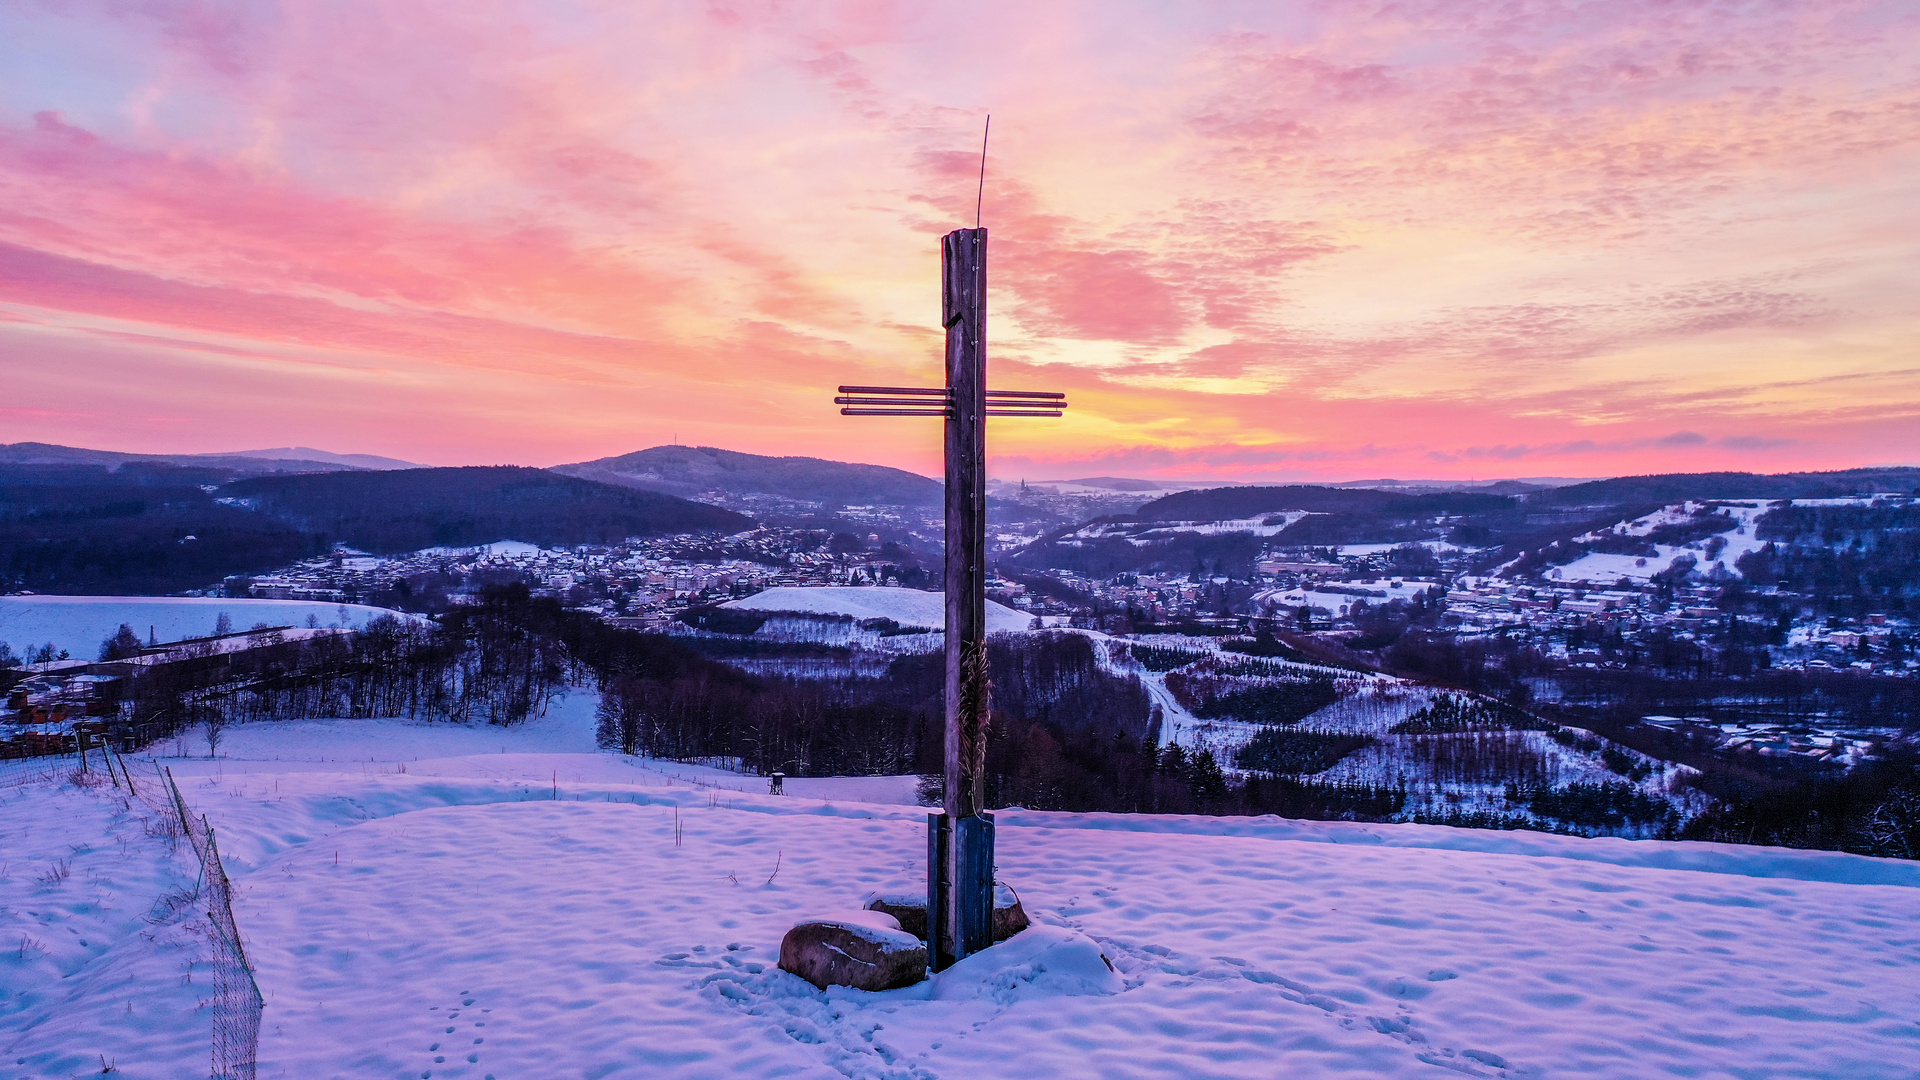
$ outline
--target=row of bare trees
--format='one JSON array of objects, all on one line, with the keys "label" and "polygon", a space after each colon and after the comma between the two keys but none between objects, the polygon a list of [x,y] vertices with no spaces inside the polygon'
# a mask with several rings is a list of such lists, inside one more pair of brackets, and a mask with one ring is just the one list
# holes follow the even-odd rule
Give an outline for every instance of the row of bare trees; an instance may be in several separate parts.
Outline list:
[{"label": "row of bare trees", "polygon": [[[934,653],[893,657],[880,678],[804,679],[748,675],[725,665],[707,660],[666,671],[645,669],[646,654],[629,646],[626,654],[603,659],[599,735],[601,745],[625,752],[680,759],[726,758],[753,772],[780,771],[795,775],[936,772],[941,767],[944,724],[942,656]],[[1033,724],[1063,732],[1088,731],[1140,739],[1147,734],[1150,707],[1138,679],[1104,669],[1085,635],[1056,633],[997,637],[988,645],[994,705],[990,738],[1006,739]]]},{"label": "row of bare trees", "polygon": [[542,714],[555,695],[582,675],[561,637],[525,618],[526,592],[508,589],[481,604],[454,610],[437,623],[383,615],[354,635],[330,635],[283,643],[255,658],[242,654],[213,674],[192,665],[158,665],[134,682],[120,719],[128,739],[137,743],[169,735],[188,725],[205,724],[210,741],[217,744],[224,724],[244,721],[322,717],[402,717],[425,720],[511,724]]}]

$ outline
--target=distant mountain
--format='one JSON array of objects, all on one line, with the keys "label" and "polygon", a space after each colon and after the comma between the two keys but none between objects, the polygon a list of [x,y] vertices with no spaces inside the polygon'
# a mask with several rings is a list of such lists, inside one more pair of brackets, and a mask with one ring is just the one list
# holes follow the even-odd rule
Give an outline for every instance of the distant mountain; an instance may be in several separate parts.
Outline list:
[{"label": "distant mountain", "polygon": [[1265,545],[1304,546],[1361,543],[1401,543],[1442,538],[1446,533],[1437,519],[1474,519],[1516,515],[1517,500],[1509,496],[1478,492],[1440,492],[1416,494],[1360,488],[1291,485],[1226,487],[1179,492],[1146,502],[1135,513],[1099,518],[1085,525],[1058,530],[1030,544],[1007,559],[1017,567],[1069,570],[1094,577],[1139,570],[1217,573],[1246,578]]},{"label": "distant mountain", "polygon": [[132,460],[118,464],[0,464],[0,592],[20,587],[44,593],[165,593],[213,586],[229,575],[262,573],[329,550],[336,541],[382,553],[514,539],[545,545],[619,541],[631,536],[714,530],[732,533],[751,527],[749,519],[730,511],[661,494],[624,489],[526,468],[363,470],[260,476],[233,482],[230,470]]},{"label": "distant mountain", "polygon": [[1488,492],[1498,494],[1521,494],[1527,492],[1590,482],[1591,478],[1529,477],[1488,481],[1472,480],[1468,481],[1423,479],[1419,480],[1400,480],[1388,478],[1339,482],[1325,485],[1338,488],[1365,488],[1414,494],[1456,491]]},{"label": "distant mountain", "polygon": [[[323,456],[315,458],[291,456],[303,451],[266,451],[212,454],[141,454],[87,449],[40,443],[0,444],[0,465],[61,465],[100,466],[113,470],[130,463],[153,463],[181,467],[204,467],[217,470],[223,479],[279,473],[327,472],[358,468],[387,468],[396,466],[356,464],[353,459],[364,455],[335,455],[322,451],[304,451]],[[370,461],[393,461],[388,459],[365,456]]]},{"label": "distant mountain", "polygon": [[1892,467],[1772,474],[1733,472],[1646,475],[1585,482],[1529,495],[1527,503],[1575,506],[1666,504],[1692,499],[1738,498],[1759,499],[1791,499],[1820,498],[1895,492],[1912,494],[1920,491],[1920,467]]},{"label": "distant mountain", "polygon": [[1668,504],[1694,499],[1739,498],[1777,499],[1837,497],[1884,492],[1920,492],[1920,468],[1892,467],[1813,473],[1762,474],[1738,472],[1650,475],[1572,482],[1551,477],[1424,491],[1420,483],[1385,480],[1332,485],[1244,486],[1180,492],[1146,503],[1135,516],[1142,520],[1215,520],[1240,519],[1283,510],[1306,510],[1322,513],[1479,514],[1515,506],[1514,497],[1532,511],[1558,507],[1619,507]]},{"label": "distant mountain", "polygon": [[272,461],[293,461],[327,463],[372,470],[414,469],[422,467],[418,463],[370,454],[339,454],[307,447],[285,447],[281,448],[218,453],[198,456],[213,458],[242,458]]},{"label": "distant mountain", "polygon": [[1370,489],[1294,485],[1286,486],[1249,486],[1180,492],[1146,503],[1135,516],[1141,520],[1214,521],[1244,519],[1286,510],[1302,510],[1319,513],[1356,513],[1392,514],[1403,517],[1481,512],[1512,506],[1512,499],[1502,495],[1467,492],[1443,492],[1414,495]]},{"label": "distant mountain", "polygon": [[406,552],[434,546],[470,546],[506,538],[540,544],[616,543],[630,537],[707,531],[736,532],[752,528],[752,520],[737,513],[662,493],[629,489],[532,468],[504,466],[417,469],[260,477],[235,482],[220,492],[224,499],[330,540],[377,553]]},{"label": "distant mountain", "polygon": [[[1137,570],[1247,574],[1262,549],[1445,541],[1484,552],[1478,559],[1490,566],[1530,553],[1538,560],[1548,548],[1564,552],[1569,539],[1677,502],[1720,499],[1752,500],[1832,498],[1880,493],[1920,493],[1920,468],[1890,467],[1770,475],[1731,472],[1624,477],[1548,487],[1507,480],[1465,490],[1425,492],[1393,480],[1394,491],[1372,486],[1241,486],[1184,491],[1149,501],[1130,514],[1109,516],[1051,532],[1007,558],[1016,567],[1064,569],[1096,577]],[[1306,511],[1280,526],[1267,515]]]},{"label": "distant mountain", "polygon": [[714,491],[732,495],[776,495],[800,501],[845,505],[933,506],[942,502],[942,483],[901,469],[804,457],[769,457],[706,447],[659,446],[625,455],[553,467],[552,472],[624,487],[692,498]]},{"label": "distant mountain", "polygon": [[1179,489],[1190,486],[1172,481],[1131,478],[1103,477],[1092,477],[1052,482],[1064,485],[1073,485],[1122,492],[1135,492],[1164,491],[1172,489]]}]

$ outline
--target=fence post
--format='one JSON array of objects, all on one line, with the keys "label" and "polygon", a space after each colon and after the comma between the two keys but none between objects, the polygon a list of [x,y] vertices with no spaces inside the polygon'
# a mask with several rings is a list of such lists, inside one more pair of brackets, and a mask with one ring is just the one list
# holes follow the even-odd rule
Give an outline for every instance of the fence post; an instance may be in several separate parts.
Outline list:
[{"label": "fence post", "polygon": [[100,749],[103,761],[109,774],[110,779],[117,790],[122,786],[114,768],[111,742],[108,736],[103,731],[100,741]]},{"label": "fence post", "polygon": [[[170,792],[170,796],[183,829],[191,839],[192,831],[192,822],[171,771],[170,767],[165,767],[164,772]],[[196,854],[200,845],[195,844]]]},{"label": "fence post", "polygon": [[127,766],[124,757],[119,755],[117,751],[113,751],[119,762],[121,774],[125,777],[129,793],[138,798],[138,791],[132,779],[130,770]]}]

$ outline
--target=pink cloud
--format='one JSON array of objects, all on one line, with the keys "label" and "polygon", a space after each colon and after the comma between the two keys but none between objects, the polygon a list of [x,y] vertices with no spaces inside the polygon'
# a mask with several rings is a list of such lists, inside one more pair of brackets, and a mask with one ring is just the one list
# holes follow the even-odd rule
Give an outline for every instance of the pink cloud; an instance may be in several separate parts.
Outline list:
[{"label": "pink cloud", "polygon": [[[1902,359],[1920,324],[1910,298],[1920,211],[1920,11],[1886,0],[1810,5],[1525,0],[1487,7],[1432,0],[1215,9],[1125,2],[1106,9],[732,2],[679,12],[600,2],[256,7],[151,0],[135,5],[37,5],[18,48],[54,55],[72,79],[0,81],[0,335],[39,375],[9,386],[8,436],[98,443],[128,429],[217,450],[237,413],[271,406],[276,441],[318,444],[333,430],[424,460],[560,460],[619,452],[688,426],[739,449],[853,456],[930,468],[938,442],[922,430],[841,422],[820,391],[839,380],[937,371],[933,237],[973,218],[980,116],[996,110],[987,192],[998,370],[1073,391],[1075,418],[995,434],[1011,462],[1243,476],[1484,468],[1537,459],[1592,472],[1759,460],[1837,465],[1920,452],[1920,376]],[[76,411],[72,401],[108,384],[141,386],[139,394]],[[364,385],[389,386],[407,407],[368,406]]]}]

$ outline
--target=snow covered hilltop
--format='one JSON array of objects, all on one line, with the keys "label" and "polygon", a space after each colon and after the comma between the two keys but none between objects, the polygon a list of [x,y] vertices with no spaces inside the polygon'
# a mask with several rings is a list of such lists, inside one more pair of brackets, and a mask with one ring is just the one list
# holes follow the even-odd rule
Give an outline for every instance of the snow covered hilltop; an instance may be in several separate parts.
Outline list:
[{"label": "snow covered hilltop", "polygon": [[[239,725],[210,762],[193,743],[159,747],[192,809],[211,818],[233,879],[236,913],[266,998],[260,1077],[797,1077],[812,1080],[1004,1077],[1664,1076],[1911,1078],[1920,1055],[1920,865],[1841,854],[1391,825],[1002,811],[999,873],[1019,890],[1038,927],[915,988],[879,994],[817,990],[772,965],[785,929],[921,873],[924,812],[817,778],[774,798],[748,776],[590,752],[585,700],[571,699],[541,722],[513,729],[355,721]],[[10,871],[0,875],[0,1076],[37,1078],[114,1069],[137,1080],[201,1075],[206,1069],[205,938],[186,932],[196,913],[158,903],[191,883],[190,861],[159,837],[157,810],[105,788],[36,783],[0,789],[0,827]],[[1108,957],[1115,977],[1086,969],[1082,942]]]}]

